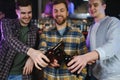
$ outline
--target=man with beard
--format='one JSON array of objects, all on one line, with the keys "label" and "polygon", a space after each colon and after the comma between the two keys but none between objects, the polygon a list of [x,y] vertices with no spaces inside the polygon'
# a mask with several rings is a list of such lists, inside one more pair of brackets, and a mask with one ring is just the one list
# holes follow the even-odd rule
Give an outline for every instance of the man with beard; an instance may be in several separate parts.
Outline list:
[{"label": "man with beard", "polygon": [[[66,1],[64,0],[57,0],[53,2],[53,6],[52,11],[53,17],[55,21],[55,27],[51,29],[49,29],[43,32],[40,36],[41,40],[40,38],[40,45],[39,49],[45,51],[46,51],[51,48],[55,46],[58,42],[62,40],[64,44],[64,50],[66,55],[73,56],[81,55],[87,52],[87,49],[85,44],[85,40],[84,36],[81,31],[77,28],[70,26],[67,25],[68,10]],[[49,66],[45,68],[44,69],[44,80],[85,80],[85,77],[87,73],[86,70],[86,68],[82,69],[80,74],[77,74],[77,76],[69,71],[67,68],[67,67],[66,63],[61,61],[62,62],[60,65],[57,59],[54,59],[53,62],[51,62]],[[60,58],[62,58],[61,56]],[[73,63],[72,65],[74,65]]]},{"label": "man with beard", "polygon": [[[38,50],[36,50],[34,49],[38,46],[35,44],[39,44],[37,42],[37,34],[38,28],[34,25],[30,23],[30,22],[32,18],[32,5],[30,1],[28,0],[18,0],[16,3],[16,14],[18,15],[18,19],[3,19],[2,22],[1,26],[3,31],[3,38],[2,43],[0,49],[0,80],[31,80],[31,74],[34,64],[38,69],[42,69],[37,65],[43,66],[41,67],[46,67],[48,65],[45,61],[50,62],[49,61],[48,58],[44,55]],[[44,62],[43,59],[45,60]]]}]

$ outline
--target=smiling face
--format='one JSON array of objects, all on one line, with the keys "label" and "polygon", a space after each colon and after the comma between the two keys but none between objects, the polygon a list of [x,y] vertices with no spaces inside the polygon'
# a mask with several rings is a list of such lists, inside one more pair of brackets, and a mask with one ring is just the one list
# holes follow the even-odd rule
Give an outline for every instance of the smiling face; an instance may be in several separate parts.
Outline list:
[{"label": "smiling face", "polygon": [[100,16],[105,14],[105,12],[106,4],[103,4],[101,0],[89,0],[89,13],[90,13],[92,17],[97,18],[101,17]]},{"label": "smiling face", "polygon": [[61,25],[65,23],[68,16],[68,12],[66,7],[64,3],[58,3],[60,4],[53,5],[53,11],[52,9],[53,15],[53,17],[55,21],[58,25]]},{"label": "smiling face", "polygon": [[19,9],[16,10],[16,14],[18,15],[18,19],[19,19],[21,25],[23,26],[27,26],[29,23],[32,17],[32,7],[29,5],[24,7],[20,6]]}]

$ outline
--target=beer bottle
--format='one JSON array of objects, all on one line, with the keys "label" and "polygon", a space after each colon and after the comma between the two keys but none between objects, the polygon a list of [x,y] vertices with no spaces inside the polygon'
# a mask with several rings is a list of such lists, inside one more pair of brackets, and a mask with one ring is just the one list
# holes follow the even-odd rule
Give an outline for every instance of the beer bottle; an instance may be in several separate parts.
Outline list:
[{"label": "beer bottle", "polygon": [[[55,54],[57,50],[58,52],[58,48],[61,46],[62,42],[61,40],[59,43],[52,48],[48,50],[45,54],[47,56],[51,63],[54,61],[55,57]],[[57,56],[59,55],[58,53]]]},{"label": "beer bottle", "polygon": [[[69,55],[64,55],[64,61],[66,64],[67,65],[69,61],[71,61],[73,57]],[[76,75],[77,78],[79,75],[78,73],[77,75],[77,70],[76,72],[72,73]],[[74,63],[73,64],[74,66]]]}]

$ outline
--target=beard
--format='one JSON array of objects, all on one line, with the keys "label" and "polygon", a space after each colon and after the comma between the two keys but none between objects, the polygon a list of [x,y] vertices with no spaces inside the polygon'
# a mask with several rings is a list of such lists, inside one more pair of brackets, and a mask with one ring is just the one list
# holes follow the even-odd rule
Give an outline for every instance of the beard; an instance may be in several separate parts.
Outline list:
[{"label": "beard", "polygon": [[[67,19],[68,18],[65,18],[62,16],[56,16],[55,22],[59,25],[60,25],[64,24]],[[59,19],[59,17],[63,18],[61,19]]]}]

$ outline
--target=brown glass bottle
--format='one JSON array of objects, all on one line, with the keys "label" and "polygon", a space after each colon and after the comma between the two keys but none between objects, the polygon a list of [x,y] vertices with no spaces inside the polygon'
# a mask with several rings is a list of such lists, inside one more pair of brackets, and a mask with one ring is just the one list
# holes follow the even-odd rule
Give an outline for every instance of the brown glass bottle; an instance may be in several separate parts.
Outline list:
[{"label": "brown glass bottle", "polygon": [[[71,61],[73,57],[69,55],[64,55],[64,62],[67,64],[65,65],[69,64],[67,63]],[[76,73],[78,72],[77,71],[72,74],[75,74],[78,78],[79,74]],[[71,64],[74,65],[74,64],[75,63]]]},{"label": "brown glass bottle", "polygon": [[[64,45],[63,41],[60,41],[57,45],[47,51],[45,54],[50,60],[51,64],[54,60],[54,59],[58,60],[58,64],[62,65],[61,64],[61,63],[65,63],[67,65],[69,61],[71,61],[73,57],[69,55],[66,54],[64,50]],[[77,76],[78,76],[77,71],[74,73],[72,74],[75,74]]]},{"label": "brown glass bottle", "polygon": [[50,61],[52,63],[56,57],[57,56],[58,56],[60,55],[55,53],[59,50],[59,49],[62,44],[62,41],[59,42],[59,43],[52,48],[48,50],[45,54],[48,58]]}]

